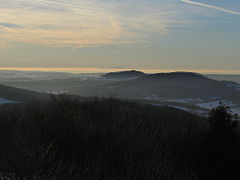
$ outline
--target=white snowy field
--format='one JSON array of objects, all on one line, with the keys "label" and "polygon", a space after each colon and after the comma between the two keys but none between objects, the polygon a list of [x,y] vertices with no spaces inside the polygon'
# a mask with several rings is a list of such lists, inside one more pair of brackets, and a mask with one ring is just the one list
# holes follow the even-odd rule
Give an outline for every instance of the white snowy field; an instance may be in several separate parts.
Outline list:
[{"label": "white snowy field", "polygon": [[[200,115],[201,116],[207,116],[209,111],[214,108],[215,108],[220,105],[220,103],[230,107],[231,113],[236,114],[240,114],[240,108],[238,105],[233,103],[233,102],[222,99],[221,99],[218,97],[211,97],[208,99],[202,100],[204,99],[198,98],[162,98],[155,95],[154,95],[143,98],[146,100],[152,100],[160,102],[154,105],[161,106],[166,106],[175,108],[183,110],[191,113]],[[192,105],[193,107],[190,106]]]},{"label": "white snowy field", "polygon": [[148,100],[153,100],[167,102],[171,102],[186,103],[201,102],[204,100],[200,98],[175,98],[165,97],[161,97],[158,95],[152,94],[154,95],[148,95],[143,98],[143,99]]},{"label": "white snowy field", "polygon": [[216,108],[218,105],[219,107],[220,102],[221,102],[225,105],[230,107],[231,108],[231,112],[234,113],[240,114],[240,107],[236,104],[232,103],[234,102],[223,100],[218,101],[220,100],[216,101],[212,101],[210,102],[200,103],[196,104],[197,106],[208,109],[211,110],[209,109]]}]

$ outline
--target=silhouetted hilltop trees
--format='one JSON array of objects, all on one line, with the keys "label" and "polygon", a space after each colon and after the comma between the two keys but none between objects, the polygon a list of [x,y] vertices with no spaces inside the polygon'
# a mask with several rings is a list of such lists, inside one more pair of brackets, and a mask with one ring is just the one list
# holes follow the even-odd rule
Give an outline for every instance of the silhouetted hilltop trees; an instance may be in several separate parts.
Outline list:
[{"label": "silhouetted hilltop trees", "polygon": [[[237,146],[237,134],[226,133],[226,138],[222,143],[215,127],[218,122],[218,109],[213,110],[209,120],[191,114],[177,109],[165,107],[159,107],[109,98],[105,99],[99,98],[86,98],[82,99],[74,97],[58,96],[53,96],[50,100],[36,101],[30,103],[5,105],[0,107],[0,175],[11,180],[21,179],[28,180],[50,180],[109,179],[121,180],[144,179],[154,180],[158,179],[167,180],[192,180],[208,178],[219,179],[223,173],[215,174],[219,168],[226,168],[226,172],[230,172],[232,159],[240,156],[234,151],[233,155],[225,154],[225,150],[229,147],[228,153]],[[236,131],[231,118],[226,112],[226,120],[231,124],[229,132]],[[218,158],[217,150],[224,156],[224,160]],[[221,131],[225,131],[225,124]],[[234,137],[233,141],[228,140]]]},{"label": "silhouetted hilltop trees", "polygon": [[204,80],[208,79],[208,78],[201,74],[192,72],[183,72],[179,71],[179,72],[162,73],[158,73],[152,74],[149,75],[144,77],[146,79],[152,79],[150,78],[154,79],[158,78],[162,79],[166,78],[171,79],[185,79],[185,80],[187,79],[202,80],[200,79]]},{"label": "silhouetted hilltop trees", "polygon": [[109,79],[126,79],[137,78],[145,76],[146,74],[140,71],[132,70],[128,71],[125,71],[111,72],[103,75],[102,77]]}]

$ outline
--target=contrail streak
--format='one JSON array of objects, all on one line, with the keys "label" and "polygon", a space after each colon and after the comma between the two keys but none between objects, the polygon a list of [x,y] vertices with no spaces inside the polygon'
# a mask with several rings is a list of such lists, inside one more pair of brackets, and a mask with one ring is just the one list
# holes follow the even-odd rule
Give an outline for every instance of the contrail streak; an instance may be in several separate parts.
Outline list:
[{"label": "contrail streak", "polygon": [[67,6],[71,6],[72,8],[72,6],[66,3],[53,1],[43,0],[36,0],[34,1],[41,2],[51,4],[62,5]]},{"label": "contrail streak", "polygon": [[240,12],[230,10],[216,6],[203,3],[196,2],[189,0],[181,0],[182,2],[195,5],[209,8],[217,10],[228,13],[236,15],[240,15]]},{"label": "contrail streak", "polygon": [[[53,4],[67,7],[77,10],[84,10],[89,9],[89,7],[83,4],[80,4],[80,7],[79,4],[75,5],[70,4],[62,2],[58,2],[49,0],[35,0],[30,2],[34,2],[34,1],[36,2],[49,4]],[[99,8],[91,7],[91,10],[96,10],[94,11],[102,12],[102,9]]]}]

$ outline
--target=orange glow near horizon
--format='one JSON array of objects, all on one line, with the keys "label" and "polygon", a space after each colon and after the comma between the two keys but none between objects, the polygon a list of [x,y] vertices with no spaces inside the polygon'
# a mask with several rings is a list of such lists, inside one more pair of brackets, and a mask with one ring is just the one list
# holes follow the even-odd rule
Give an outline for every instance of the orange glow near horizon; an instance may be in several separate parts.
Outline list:
[{"label": "orange glow near horizon", "polygon": [[60,72],[79,73],[103,73],[119,71],[134,70],[142,71],[146,73],[159,73],[174,72],[178,71],[193,72],[207,74],[240,74],[240,71],[224,70],[214,70],[194,69],[166,69],[142,68],[100,68],[82,67],[0,67],[0,70],[7,70],[26,71],[34,71],[53,72]]}]

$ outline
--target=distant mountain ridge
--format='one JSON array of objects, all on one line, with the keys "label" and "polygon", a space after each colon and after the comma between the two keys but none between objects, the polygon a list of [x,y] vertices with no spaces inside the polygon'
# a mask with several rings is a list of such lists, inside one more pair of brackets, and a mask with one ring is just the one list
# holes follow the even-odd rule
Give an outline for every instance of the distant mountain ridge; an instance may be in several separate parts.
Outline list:
[{"label": "distant mountain ridge", "polygon": [[[160,99],[162,98],[190,98],[213,99],[213,96],[216,100],[223,99],[236,102],[238,104],[240,104],[240,100],[238,100],[240,96],[240,92],[234,88],[228,85],[224,82],[211,79],[201,74],[192,72],[176,72],[166,73],[144,74],[137,72],[143,76],[132,79],[128,79],[121,81],[107,81],[100,83],[94,84],[94,81],[90,81],[84,82],[78,87],[74,87],[68,90],[74,94],[86,96],[107,96],[113,94],[120,98],[126,98],[143,99],[151,97],[155,97]],[[114,75],[115,77],[119,75],[124,74],[132,73],[132,71],[128,72],[119,72],[108,74],[106,75]],[[84,86],[83,84],[87,84]]]},{"label": "distant mountain ridge", "polygon": [[143,72],[134,70],[129,70],[131,71],[120,71],[107,73],[101,76],[108,79],[129,79],[133,78],[136,79],[140,78],[151,79],[168,78],[189,78],[208,79],[207,77],[199,73],[189,72],[179,71],[175,72],[163,73],[159,73],[147,74]]},{"label": "distant mountain ridge", "polygon": [[52,80],[50,81],[45,80],[41,81],[11,82],[6,85],[15,86],[21,88],[27,88],[31,90],[41,92],[52,91],[67,92],[71,94],[83,96],[111,96],[113,95],[120,98],[141,99],[152,99],[161,101],[163,99],[201,99],[209,102],[211,101],[228,100],[240,105],[240,87],[237,83],[233,83],[211,79],[207,76],[198,73],[190,72],[177,72],[163,73],[147,74],[140,71],[133,70],[129,71],[123,71],[107,73],[98,78],[90,78],[85,80],[76,78]]},{"label": "distant mountain ridge", "polygon": [[166,78],[171,79],[179,79],[183,78],[184,80],[184,78],[189,79],[189,78],[194,79],[208,79],[208,78],[201,74],[192,72],[184,72],[178,71],[180,72],[175,72],[163,73],[159,73],[149,74],[144,77],[146,79],[162,79]]}]

